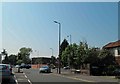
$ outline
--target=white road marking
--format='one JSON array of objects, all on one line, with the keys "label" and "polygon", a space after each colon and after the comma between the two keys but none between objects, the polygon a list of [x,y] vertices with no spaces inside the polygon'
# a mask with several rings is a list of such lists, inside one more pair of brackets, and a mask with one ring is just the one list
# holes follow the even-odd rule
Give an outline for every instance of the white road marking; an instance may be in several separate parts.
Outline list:
[{"label": "white road marking", "polygon": [[33,83],[28,79],[28,82],[31,84]]},{"label": "white road marking", "polygon": [[18,82],[16,76],[14,75],[15,80],[16,84],[18,84]]},{"label": "white road marking", "polygon": [[27,78],[26,74],[25,76],[24,74],[25,78]]},{"label": "white road marking", "polygon": [[23,73],[26,79],[28,79],[28,82],[31,84],[33,83],[30,81],[25,73]]}]

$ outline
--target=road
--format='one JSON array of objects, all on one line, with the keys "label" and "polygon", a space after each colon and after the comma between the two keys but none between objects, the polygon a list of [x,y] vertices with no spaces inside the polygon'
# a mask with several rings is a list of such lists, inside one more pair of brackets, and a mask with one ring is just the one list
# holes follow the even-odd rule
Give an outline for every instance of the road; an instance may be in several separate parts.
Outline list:
[{"label": "road", "polygon": [[58,83],[62,82],[63,84],[63,82],[70,83],[76,83],[74,82],[81,84],[91,84],[86,82],[87,83],[83,83],[83,81],[70,78],[62,76],[63,75],[59,75],[55,73],[39,73],[38,69],[23,69],[23,73],[15,73],[15,77],[18,84],[21,83],[30,84],[34,84],[42,82],[43,83],[52,83],[50,82],[55,83],[60,82]]},{"label": "road", "polygon": [[[69,83],[74,84],[72,83],[78,84],[76,83],[83,84],[104,84],[102,81],[102,83],[98,82],[100,83],[93,81],[90,80],[92,79],[88,80],[84,80],[80,78],[75,78],[74,76],[70,76],[60,75],[55,73],[55,70],[53,71],[54,73],[39,73],[38,69],[23,69],[23,73],[16,73],[15,75],[16,81],[17,79],[18,84],[20,83],[24,83],[25,81],[25,84],[37,84],[35,83],[39,84],[40,82],[45,83],[65,83],[63,82],[67,83],[71,84]],[[118,84],[118,83],[113,80],[112,81],[114,82],[109,82],[105,81],[107,79],[102,78],[104,79],[105,82],[105,84]],[[87,79],[91,77],[89,77],[85,76]],[[110,81],[112,79],[108,80]]]},{"label": "road", "polygon": [[37,70],[33,69],[29,70],[30,69],[25,69],[24,72],[27,76],[32,82],[81,82],[81,81],[68,78],[62,76],[52,73],[38,73],[40,72],[36,69]]},{"label": "road", "polygon": [[[100,79],[96,77],[88,76],[90,77],[86,76],[74,75],[73,76],[71,75],[67,76],[65,75],[61,75],[56,73],[56,70],[53,70],[53,73],[39,73],[38,69],[24,69],[20,71],[22,72],[18,73],[17,71],[18,70],[14,68],[13,70],[14,74],[11,78],[10,82],[5,83],[5,82],[1,84],[36,84],[43,83],[41,84],[46,83],[53,83],[51,84],[56,83],[54,84],[59,83],[60,83],[64,84],[62,83],[81,84],[118,84],[116,80],[112,79],[102,78]],[[67,72],[69,71],[65,71],[63,72]],[[100,80],[98,83],[98,79]],[[79,78],[77,78],[77,77],[79,76]],[[92,81],[95,80],[97,81]],[[108,80],[109,82],[106,81]],[[76,76],[77,76],[76,78],[75,76]],[[100,82],[101,81],[103,82]]]}]

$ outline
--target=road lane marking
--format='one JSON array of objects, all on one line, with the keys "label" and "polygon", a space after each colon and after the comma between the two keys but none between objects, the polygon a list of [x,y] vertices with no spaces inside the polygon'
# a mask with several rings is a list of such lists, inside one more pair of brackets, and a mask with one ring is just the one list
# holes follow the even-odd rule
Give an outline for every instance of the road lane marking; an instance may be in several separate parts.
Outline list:
[{"label": "road lane marking", "polygon": [[18,82],[16,76],[14,75],[15,80],[16,84],[18,84]]},{"label": "road lane marking", "polygon": [[25,78],[27,78],[26,74],[25,76],[24,74]]},{"label": "road lane marking", "polygon": [[31,84],[33,83],[28,79],[28,82]]},{"label": "road lane marking", "polygon": [[25,77],[30,84],[32,84],[32,82],[30,81],[25,73],[23,73]]},{"label": "road lane marking", "polygon": [[59,76],[71,79],[78,80],[86,82],[94,82],[96,81],[92,81],[79,78],[74,77],[70,77],[58,74],[54,74],[53,72],[53,75]]}]

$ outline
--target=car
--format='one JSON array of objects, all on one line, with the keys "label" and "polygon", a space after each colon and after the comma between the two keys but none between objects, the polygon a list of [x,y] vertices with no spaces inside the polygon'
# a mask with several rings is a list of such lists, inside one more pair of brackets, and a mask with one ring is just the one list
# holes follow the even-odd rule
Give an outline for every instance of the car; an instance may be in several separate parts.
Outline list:
[{"label": "car", "polygon": [[12,74],[12,66],[9,64],[5,64],[7,65],[9,69],[11,74]]},{"label": "car", "polygon": [[49,66],[45,65],[43,67],[42,65],[39,69],[39,73],[43,72],[50,73],[51,72],[51,68]]},{"label": "car", "polygon": [[64,69],[67,70],[65,69],[70,69],[70,67],[68,66],[62,68]]},{"label": "car", "polygon": [[21,64],[20,67],[21,69],[24,68],[28,69],[32,67],[31,66],[30,64]]},{"label": "car", "polygon": [[21,65],[16,65],[15,68],[19,68],[20,66]]},{"label": "car", "polygon": [[6,80],[10,80],[11,76],[11,72],[9,67],[8,64],[0,64],[0,79],[2,79],[2,81]]},{"label": "car", "polygon": [[27,69],[31,68],[31,65],[30,64],[26,64],[25,67]]},{"label": "car", "polygon": [[116,76],[120,76],[120,69],[115,69],[113,72],[114,75]]}]

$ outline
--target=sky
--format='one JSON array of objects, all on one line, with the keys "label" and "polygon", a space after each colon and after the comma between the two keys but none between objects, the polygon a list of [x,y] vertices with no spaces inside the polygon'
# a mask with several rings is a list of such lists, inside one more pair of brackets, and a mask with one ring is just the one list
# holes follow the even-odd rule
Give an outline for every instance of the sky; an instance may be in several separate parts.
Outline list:
[{"label": "sky", "polygon": [[118,3],[116,2],[60,2],[20,2],[3,2],[2,5],[2,12],[0,16],[2,16],[2,22],[1,20],[2,26],[1,33],[2,39],[0,39],[2,43],[2,48],[5,48],[9,54],[16,54],[18,53],[20,48],[23,47],[29,47],[33,49],[32,57],[33,56],[37,55],[44,56],[51,56],[52,53],[50,48],[53,48],[53,53],[56,57],[58,54],[58,25],[53,22],[55,20],[61,23],[61,43],[65,37],[69,42],[70,38],[67,38],[68,34],[72,36],[72,43],[77,43],[78,45],[80,41],[85,40],[88,42],[89,46],[94,47],[102,47],[108,43],[111,42],[118,40]]},{"label": "sky", "polygon": [[118,2],[120,0],[1,0],[1,2]]}]

